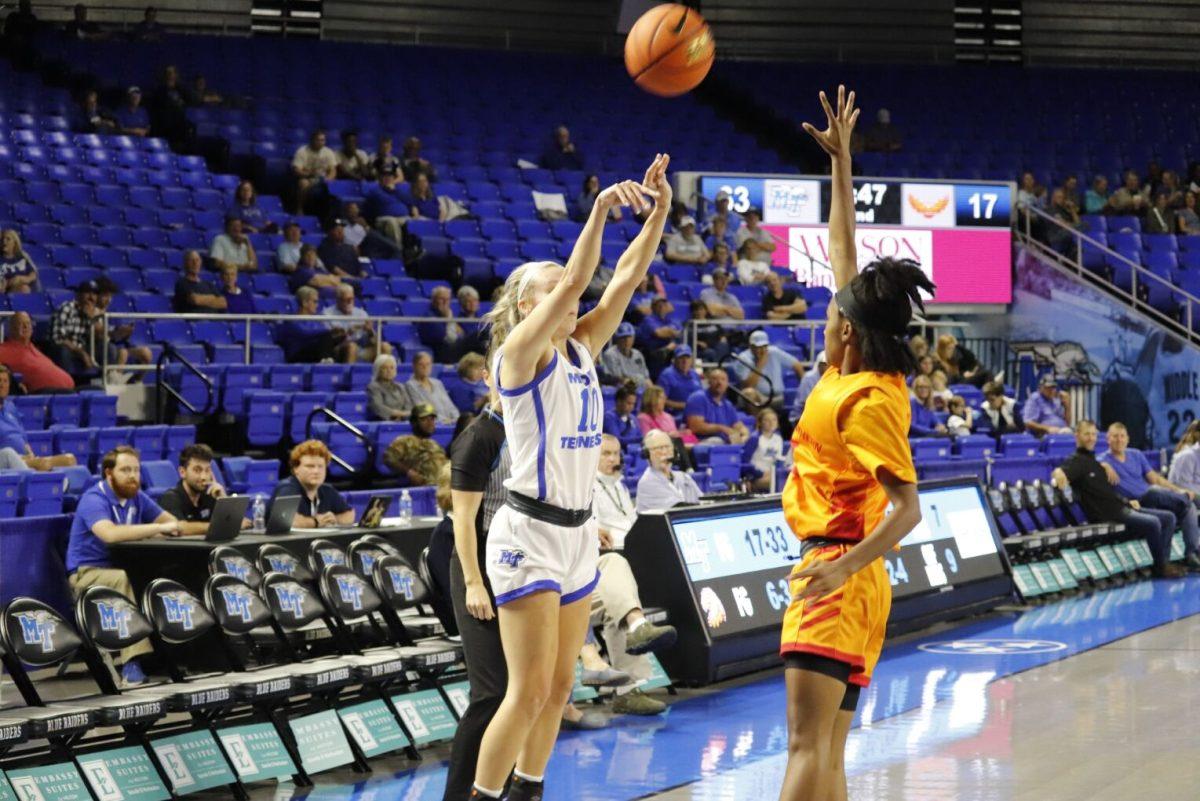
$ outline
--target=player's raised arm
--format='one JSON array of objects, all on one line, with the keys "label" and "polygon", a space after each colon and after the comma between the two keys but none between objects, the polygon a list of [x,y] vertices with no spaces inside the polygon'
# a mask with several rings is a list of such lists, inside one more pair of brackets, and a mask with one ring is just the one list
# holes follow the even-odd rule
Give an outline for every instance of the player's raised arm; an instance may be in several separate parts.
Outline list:
[{"label": "player's raised arm", "polygon": [[595,308],[579,320],[574,336],[596,356],[612,336],[624,316],[636,288],[645,275],[660,243],[673,196],[673,192],[666,175],[670,155],[659,153],[647,169],[642,186],[653,190],[656,204],[641,230],[617,262],[613,276]]},{"label": "player's raised arm", "polygon": [[850,283],[858,273],[855,240],[854,194],[851,173],[850,140],[860,110],[855,107],[855,94],[852,90],[847,96],[844,85],[839,85],[836,114],[823,91],[819,98],[827,117],[828,127],[820,132],[811,124],[806,122],[801,125],[831,157],[831,186],[832,192],[828,226],[830,243],[830,260],[837,290]]}]

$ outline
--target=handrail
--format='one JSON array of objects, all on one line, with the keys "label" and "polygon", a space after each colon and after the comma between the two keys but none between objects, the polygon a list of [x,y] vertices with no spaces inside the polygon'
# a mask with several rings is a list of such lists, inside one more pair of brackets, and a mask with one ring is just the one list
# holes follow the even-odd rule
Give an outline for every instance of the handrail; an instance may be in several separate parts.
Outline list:
[{"label": "handrail", "polygon": [[[1052,261],[1087,281],[1115,294],[1139,312],[1179,334],[1193,343],[1197,342],[1197,335],[1193,328],[1195,310],[1200,304],[1200,298],[1127,258],[1096,239],[1037,208],[1027,206],[1017,210],[1021,215],[1021,223],[1014,229],[1020,241],[1040,256]],[[1083,267],[1083,248],[1085,244],[1095,247],[1108,259],[1114,259],[1129,267],[1132,281],[1129,291]],[[1186,312],[1183,322],[1156,309],[1140,297],[1139,286],[1157,285],[1183,299]],[[1031,223],[1035,217],[1043,224],[1052,226],[1070,235],[1074,242],[1074,257],[1059,251],[1034,236]]]},{"label": "handrail", "polygon": [[[180,404],[187,408],[193,414],[206,416],[212,406],[214,395],[214,388],[212,380],[189,360],[177,351],[172,344],[166,342],[155,366],[156,378],[156,421],[160,423],[164,422],[165,414],[164,390]],[[199,410],[178,391],[166,381],[164,374],[164,364],[172,357],[201,380],[206,389],[206,400],[203,410]]]},{"label": "handrail", "polygon": [[[366,467],[362,475],[362,480],[369,478],[374,469],[375,449],[373,444],[363,431],[329,408],[322,406],[318,406],[311,411],[306,419],[305,430],[306,439],[312,439],[313,419],[318,415],[322,415],[328,418],[335,424],[348,431],[362,442],[367,452]],[[353,476],[358,476],[359,470],[331,451],[331,460],[337,464]]]}]

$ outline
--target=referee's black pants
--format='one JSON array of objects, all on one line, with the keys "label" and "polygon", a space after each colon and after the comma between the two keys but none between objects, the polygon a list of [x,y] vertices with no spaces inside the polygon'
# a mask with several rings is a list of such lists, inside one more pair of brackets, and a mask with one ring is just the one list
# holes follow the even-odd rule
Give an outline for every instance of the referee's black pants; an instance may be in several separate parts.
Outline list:
[{"label": "referee's black pants", "polygon": [[467,799],[473,786],[477,757],[483,735],[503,700],[507,684],[507,669],[501,642],[498,618],[482,622],[467,611],[465,600],[465,579],[457,553],[452,553],[450,564],[450,591],[455,617],[461,637],[470,688],[469,705],[459,722],[453,741],[443,801],[460,801]]}]

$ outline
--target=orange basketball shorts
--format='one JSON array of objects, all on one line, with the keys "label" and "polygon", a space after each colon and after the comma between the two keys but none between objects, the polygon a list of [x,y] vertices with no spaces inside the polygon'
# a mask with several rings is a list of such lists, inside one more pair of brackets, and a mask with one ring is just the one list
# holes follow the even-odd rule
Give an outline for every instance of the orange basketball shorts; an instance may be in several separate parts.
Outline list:
[{"label": "orange basketball shorts", "polygon": [[[781,655],[804,653],[825,657],[851,665],[850,683],[864,687],[868,685],[881,653],[891,604],[891,588],[882,557],[850,577],[843,586],[829,595],[795,600],[795,594],[805,586],[807,578],[791,581],[793,599],[785,613],[781,639]],[[832,561],[848,550],[851,545],[833,544],[810,550],[800,563],[802,568],[817,560]]]}]

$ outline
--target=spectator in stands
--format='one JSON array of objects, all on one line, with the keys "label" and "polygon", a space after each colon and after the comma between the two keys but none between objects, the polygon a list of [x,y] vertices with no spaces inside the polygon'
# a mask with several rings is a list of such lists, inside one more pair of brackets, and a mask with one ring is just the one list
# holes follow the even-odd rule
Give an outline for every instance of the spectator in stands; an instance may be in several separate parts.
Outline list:
[{"label": "spectator in stands", "polygon": [[636,507],[622,478],[622,453],[620,444],[616,437],[605,434],[601,438],[600,455],[593,505],[593,511],[597,521],[601,539],[610,542],[609,549],[623,550],[626,538],[637,519]]},{"label": "spectator in stands", "polygon": [[[139,453],[129,446],[120,446],[105,454],[101,461],[102,480],[84,492],[80,498],[69,531],[66,565],[70,587],[77,598],[88,587],[97,586],[109,588],[132,600],[137,597],[126,573],[112,566],[108,545],[115,543],[143,540],[159,536],[181,536],[184,532],[179,521],[141,490]],[[147,638],[121,652],[123,684],[130,686],[143,683],[146,677],[137,659],[153,650]]]},{"label": "spectator in stands", "polygon": [[1176,223],[1177,233],[1185,235],[1195,235],[1200,234],[1200,216],[1196,212],[1197,200],[1196,193],[1189,191],[1184,196],[1184,202],[1182,208],[1176,212]]},{"label": "spectator in stands", "polygon": [[1133,170],[1127,170],[1124,175],[1124,181],[1123,186],[1110,196],[1109,203],[1112,213],[1123,215],[1141,215],[1150,207],[1149,187],[1142,187],[1137,172]]},{"label": "spectator in stands", "polygon": [[1168,478],[1170,482],[1197,495],[1200,495],[1200,420],[1190,423],[1177,444],[1171,460]]},{"label": "spectator in stands", "polygon": [[1051,216],[1061,224],[1061,226],[1049,225],[1047,232],[1048,244],[1057,251],[1061,253],[1070,253],[1075,246],[1076,238],[1070,233],[1074,230],[1079,230],[1082,226],[1077,207],[1069,203],[1062,188],[1055,188],[1051,194],[1049,211]]},{"label": "spectator in stands", "polygon": [[432,376],[433,359],[428,352],[417,351],[412,360],[413,374],[404,386],[413,405],[430,404],[436,411],[439,423],[454,424],[460,416],[457,408],[440,380]]},{"label": "spectator in stands", "polygon": [[928,341],[922,336],[918,334],[909,338],[909,348],[915,359],[919,360],[923,357],[929,354],[930,349]]},{"label": "spectator in stands", "polygon": [[1111,522],[1123,524],[1128,531],[1145,539],[1154,557],[1154,575],[1160,578],[1181,578],[1186,572],[1169,561],[1171,541],[1176,529],[1176,518],[1171,512],[1157,509],[1142,509],[1137,501],[1123,498],[1115,486],[1121,480],[1112,467],[1103,465],[1096,459],[1094,451],[1098,435],[1095,424],[1089,420],[1082,420],[1075,428],[1076,452],[1052,472],[1052,481],[1057,488],[1064,489],[1069,485],[1089,521],[1095,523]]},{"label": "spectator in stands", "polygon": [[756,429],[744,445],[742,457],[742,461],[751,465],[758,475],[752,479],[753,490],[761,492],[774,491],[777,487],[775,481],[776,469],[787,462],[788,444],[784,441],[779,429],[779,418],[774,410],[768,408],[757,411],[756,417]]},{"label": "spectator in stands", "polygon": [[689,321],[693,324],[689,328],[689,333],[694,330],[700,357],[705,361],[712,362],[719,362],[732,351],[732,345],[726,328],[715,323],[696,322],[712,319],[712,315],[707,304],[703,300],[697,299],[689,303],[690,316]]},{"label": "spectator in stands", "polygon": [[418,336],[422,344],[432,349],[438,363],[455,363],[465,351],[466,333],[463,328],[455,319],[451,309],[451,289],[444,285],[436,285],[430,294],[430,308],[426,316],[444,318],[448,322],[422,322],[417,324]]},{"label": "spectator in stands", "polygon": [[479,412],[488,402],[489,390],[484,376],[486,361],[482,355],[472,352],[464,355],[458,360],[457,371],[460,382],[449,389],[449,393],[455,405],[461,413],[473,415]]},{"label": "spectator in stands", "polygon": [[0,344],[0,364],[22,375],[22,384],[27,392],[36,393],[46,391],[72,391],[75,387],[73,379],[43,353],[32,342],[34,327],[32,319],[28,313],[19,310],[9,318],[6,337]]},{"label": "spectator in stands", "polygon": [[1147,212],[1142,222],[1142,234],[1173,234],[1176,227],[1173,214],[1169,207],[1169,196],[1164,192],[1160,192],[1154,196],[1153,205]]},{"label": "spectator in stands", "polygon": [[936,367],[929,376],[932,387],[931,397],[934,405],[935,412],[944,412],[949,401],[953,397],[953,393],[949,388],[949,381],[946,373],[942,368]]},{"label": "spectator in stands", "polygon": [[[228,303],[222,291],[201,276],[202,258],[197,250],[187,250],[184,256],[184,275],[176,281],[173,298],[173,310],[179,313],[202,313],[208,311],[227,311]],[[219,269],[233,269],[236,278],[238,265],[226,262]]]},{"label": "spectator in stands", "polygon": [[662,430],[675,440],[679,440],[686,445],[694,445],[697,441],[695,435],[687,429],[679,430],[674,416],[667,411],[667,395],[662,387],[651,384],[645,387],[642,398],[641,407],[637,420],[639,431],[643,436],[652,430]]},{"label": "spectator in stands", "polygon": [[335,218],[328,223],[325,236],[317,248],[317,253],[325,268],[332,274],[340,278],[361,278],[364,272],[357,253],[353,247],[345,241],[345,219]]},{"label": "spectator in stands", "polygon": [[792,409],[791,420],[798,422],[803,414],[807,400],[817,383],[828,368],[826,351],[822,350],[817,355],[813,367],[806,371],[799,384]]},{"label": "spectator in stands", "polygon": [[419,406],[413,410],[413,434],[397,436],[386,448],[383,458],[384,463],[396,474],[405,477],[412,486],[437,486],[439,474],[448,461],[445,451],[431,436],[436,419],[431,409],[423,409]]},{"label": "spectator in stands", "polygon": [[947,403],[948,418],[946,424],[947,432],[955,437],[971,435],[974,421],[974,412],[967,404],[962,395],[953,395]]},{"label": "spectator in stands", "polygon": [[[632,296],[627,316],[631,322],[638,324],[652,313],[652,305],[655,297],[666,297],[652,285],[653,276],[645,275],[635,290]],[[597,298],[601,295],[597,294]]]},{"label": "spectator in stands", "polygon": [[438,423],[436,411],[432,405],[427,403],[420,403],[415,405],[409,417],[409,421],[414,435],[422,439],[432,439],[436,431]]},{"label": "spectator in stands", "polygon": [[[343,332],[349,341],[356,345],[356,357],[357,361],[373,362],[377,354],[375,328],[370,324],[367,312],[355,304],[355,289],[350,283],[342,283],[335,288],[335,304],[324,309],[323,314],[330,317],[351,318],[362,322],[352,323],[342,320],[328,324],[331,330]],[[383,341],[379,351],[385,354],[391,351],[391,345]]]},{"label": "spectator in stands", "polygon": [[51,324],[51,340],[57,349],[51,358],[74,377],[96,368],[91,346],[97,307],[98,285],[93,281],[85,281],[76,287],[75,299],[64,303],[53,314]]},{"label": "spectator in stands", "polygon": [[238,184],[235,194],[233,204],[226,213],[226,218],[238,218],[241,222],[243,231],[251,233],[275,233],[277,229],[276,224],[268,218],[257,202],[257,193],[253,182],[247,179],[242,179]]},{"label": "spectator in stands", "polygon": [[935,350],[936,360],[947,375],[948,383],[953,384],[967,383],[981,387],[992,379],[992,374],[981,366],[974,353],[959,343],[953,334],[943,334],[938,337]]},{"label": "spectator in stands", "polygon": [[[581,191],[575,202],[575,219],[580,222],[585,222],[590,215],[593,206],[601,188],[598,174],[589,174],[583,180]],[[609,210],[608,219],[612,221],[619,221],[623,216],[619,208],[614,206]]]},{"label": "spectator in stands", "polygon": [[18,0],[17,8],[5,18],[3,31],[4,43],[9,53],[15,53],[20,48],[27,48],[32,46],[34,37],[40,26],[40,22],[32,10],[31,0]]},{"label": "spectator in stands", "polygon": [[296,179],[296,202],[294,213],[301,216],[309,199],[317,192],[324,192],[324,182],[336,179],[337,158],[333,151],[326,146],[326,132],[319,129],[313,132],[308,143],[297,149],[292,160],[291,169]]},{"label": "spectator in stands", "polygon": [[[108,364],[122,367],[131,362],[145,365],[151,363],[154,357],[149,347],[132,344],[131,339],[134,332],[134,325],[130,322],[115,324],[106,330],[104,316],[108,311],[118,288],[114,282],[106,276],[101,276],[97,281],[97,317],[94,324],[96,340],[107,349]],[[109,381],[113,380],[114,376],[110,376]]]},{"label": "spectator in stands", "polygon": [[984,402],[981,410],[989,423],[992,433],[998,436],[1011,433],[1018,433],[1024,430],[1024,424],[1020,412],[1017,408],[1015,399],[1006,396],[1004,385],[998,381],[993,381],[983,386]]},{"label": "spectator in stands", "polygon": [[688,399],[684,411],[687,428],[696,434],[702,444],[742,444],[748,439],[749,433],[745,425],[741,420],[733,404],[726,396],[729,385],[728,374],[723,368],[712,368],[706,372],[707,389],[693,393]]},{"label": "spectator in stands", "polygon": [[675,456],[675,448],[670,437],[664,432],[656,430],[648,433],[643,441],[649,464],[637,483],[637,513],[661,512],[682,503],[693,504],[699,502],[702,493],[692,476],[685,472],[673,469],[673,460]]},{"label": "spectator in stands", "polygon": [[603,432],[616,437],[626,446],[637,442],[642,437],[637,417],[635,413],[638,391],[636,386],[631,382],[625,382],[617,388],[613,408],[606,411],[603,423]]},{"label": "spectator in stands", "polygon": [[[348,202],[343,207],[341,219],[345,220],[344,231],[346,243],[355,249],[361,258],[364,254],[362,246],[368,235],[374,233],[361,214],[358,204],[354,202]],[[394,248],[394,243],[388,243]]]},{"label": "spectator in stands", "polygon": [[[1125,425],[1118,422],[1110,425],[1106,433],[1109,450],[1098,458],[1099,462],[1114,471],[1118,479],[1116,489],[1125,499],[1135,501],[1145,511],[1159,510],[1171,512],[1184,537],[1187,567],[1200,572],[1200,523],[1197,516],[1196,493],[1172,482],[1156,471],[1142,451],[1129,447],[1129,434]],[[1175,528],[1164,532],[1168,539],[1173,536]]]},{"label": "spectator in stands", "polygon": [[88,20],[88,10],[86,5],[78,2],[73,8],[73,21],[67,24],[65,31],[67,38],[73,39],[97,41],[109,38],[108,33],[100,29],[98,25]]},{"label": "spectator in stands", "polygon": [[1091,186],[1084,195],[1084,214],[1104,214],[1112,212],[1112,208],[1108,191],[1108,180],[1106,176],[1098,174],[1093,179]]},{"label": "spectator in stands", "polygon": [[393,355],[380,355],[374,360],[372,381],[366,387],[369,411],[374,418],[381,420],[400,421],[408,419],[412,410],[413,404],[404,385],[396,382],[397,364]]},{"label": "spectator in stands", "polygon": [[763,261],[760,257],[762,246],[754,239],[746,239],[738,250],[736,267],[739,283],[745,286],[760,284],[764,283],[771,270],[769,263]]},{"label": "spectator in stands", "polygon": [[434,194],[428,175],[419,172],[410,185],[410,190],[408,199],[410,216],[415,219],[427,219],[441,221],[445,220],[438,197]]},{"label": "spectator in stands", "polygon": [[[166,491],[158,500],[160,507],[180,521],[180,528],[183,534],[206,535],[217,499],[227,496],[226,489],[215,480],[212,469],[213,451],[206,444],[194,443],[184,447],[180,454],[178,472],[181,479],[176,486]],[[248,518],[243,518],[241,527],[245,529],[253,525]]]},{"label": "spectator in stands", "polygon": [[1059,391],[1057,383],[1052,373],[1046,373],[1039,379],[1038,392],[1030,394],[1024,406],[1022,416],[1026,429],[1038,437],[1053,433],[1071,433],[1067,393]]},{"label": "spectator in stands", "polygon": [[655,368],[665,363],[670,358],[670,353],[676,346],[676,341],[683,334],[670,317],[674,307],[666,297],[655,297],[651,303],[651,313],[639,325],[636,338],[637,343],[653,373]]},{"label": "spectator in stands", "polygon": [[710,261],[711,254],[702,237],[696,233],[696,223],[693,217],[687,216],[682,219],[676,232],[668,234],[664,237],[665,243],[665,260],[672,263],[700,265]]},{"label": "spectator in stands", "polygon": [[717,269],[712,274],[712,286],[705,288],[700,294],[700,300],[706,305],[708,313],[712,318],[720,320],[741,320],[746,317],[740,301],[737,296],[728,291],[730,277],[728,271]]},{"label": "spectator in stands", "polygon": [[543,152],[540,161],[540,166],[545,169],[558,170],[581,170],[585,168],[583,155],[571,140],[569,129],[564,125],[560,125],[554,130],[552,138]]},{"label": "spectator in stands", "polygon": [[725,242],[719,241],[714,243],[711,249],[711,256],[709,261],[704,265],[702,269],[709,274],[719,269],[731,272],[735,269],[732,259],[731,249]]},{"label": "spectator in stands", "polygon": [[115,116],[109,111],[100,105],[98,93],[94,90],[88,90],[84,95],[77,112],[72,126],[73,130],[83,133],[112,134],[117,131],[117,122]]},{"label": "spectator in stands", "polygon": [[[330,330],[327,324],[318,320],[298,320],[290,319],[278,324],[276,331],[276,342],[283,350],[289,363],[314,363],[330,361],[353,364],[357,359],[357,345],[342,330]],[[301,286],[295,293],[297,301],[297,315],[308,316],[318,316],[319,292],[310,286]]]},{"label": "spectator in stands", "polygon": [[472,286],[465,284],[458,289],[456,295],[459,305],[459,312],[456,317],[465,334],[464,349],[482,354],[486,353],[488,341],[488,336],[484,322],[480,314],[480,296],[478,291]]},{"label": "spectator in stands", "polygon": [[777,246],[774,238],[764,229],[760,228],[761,212],[757,207],[750,207],[743,216],[743,224],[736,230],[735,239],[739,252],[743,243],[749,239],[756,241],[760,247],[758,252],[753,255],[758,260],[763,262],[769,266],[772,260],[772,256]]},{"label": "spectator in stands", "polygon": [[651,381],[645,359],[641,352],[634,348],[635,328],[631,323],[622,322],[618,326],[613,338],[613,343],[604,352],[600,360],[600,366],[604,382],[622,384],[628,381],[633,383],[639,389],[644,387]]},{"label": "spectator in stands", "polygon": [[219,93],[209,88],[205,75],[197,73],[192,78],[191,85],[185,91],[185,99],[189,107],[195,107],[209,105],[222,105],[225,101],[224,97]]},{"label": "spectator in stands", "polygon": [[341,285],[342,281],[340,277],[330,274],[317,254],[317,249],[310,244],[303,244],[300,250],[300,261],[290,270],[284,269],[280,271],[289,274],[288,283],[289,289],[294,292],[302,287],[310,287],[316,289],[324,287],[335,287]]},{"label": "spectator in stands", "polygon": [[367,190],[365,202],[365,214],[377,230],[393,241],[400,247],[403,243],[404,223],[409,216],[409,207],[406,193],[398,185],[397,174],[389,172],[380,172],[376,185]]},{"label": "spectator in stands", "polygon": [[279,244],[276,254],[277,267],[280,272],[292,272],[300,260],[301,249],[303,245],[301,228],[295,220],[290,220],[285,223],[283,230],[283,241]]},{"label": "spectator in stands", "polygon": [[1079,191],[1079,187],[1078,178],[1073,174],[1069,174],[1064,180],[1061,188],[1064,196],[1064,205],[1071,210],[1077,218],[1082,207],[1081,197]]},{"label": "spectator in stands", "polygon": [[344,180],[371,180],[374,176],[371,159],[369,155],[358,146],[358,132],[353,130],[344,130],[341,135],[342,146],[336,153],[336,178]]},{"label": "spectator in stands", "polygon": [[430,162],[421,156],[422,142],[417,136],[408,136],[402,146],[401,169],[404,180],[410,184],[414,183],[418,174],[424,174],[431,183],[437,180],[436,170]]},{"label": "spectator in stands", "polygon": [[13,229],[4,229],[0,236],[0,293],[19,294],[41,291],[37,269],[33,261],[23,248],[18,232]]},{"label": "spectator in stands", "polygon": [[386,174],[401,176],[401,160],[393,153],[393,136],[384,134],[378,141],[378,146],[371,165],[375,176],[380,177]]},{"label": "spectator in stands", "polygon": [[132,86],[127,90],[125,104],[114,113],[118,128],[120,134],[141,137],[149,136],[150,131],[150,117],[147,109],[142,106],[142,94],[140,88],[136,86]]},{"label": "spectator in stands", "polygon": [[1188,191],[1200,194],[1200,161],[1193,161],[1188,163],[1187,172],[1187,183],[1186,187]]},{"label": "spectator in stands", "polygon": [[1029,171],[1024,171],[1021,175],[1017,195],[1017,205],[1018,209],[1026,209],[1031,207],[1041,209],[1042,205],[1036,193],[1037,183],[1036,179],[1033,173]]},{"label": "spectator in stands", "polygon": [[236,267],[228,265],[220,270],[221,293],[226,303],[226,311],[230,314],[256,314],[256,309],[253,294],[244,290],[238,284],[239,273]]},{"label": "spectator in stands", "polygon": [[875,124],[866,130],[864,146],[867,151],[878,152],[897,152],[903,148],[902,133],[892,125],[889,109],[882,108],[877,111]]},{"label": "spectator in stands", "polygon": [[174,147],[185,148],[192,137],[194,129],[187,117],[187,104],[184,89],[181,84],[177,68],[173,65],[169,65],[164,68],[161,81],[151,93],[147,103],[151,118],[152,134],[166,138]]},{"label": "spectator in stands", "polygon": [[784,405],[785,371],[792,371],[798,379],[803,378],[804,368],[800,361],[779,347],[771,344],[768,334],[760,329],[751,333],[748,340],[748,348],[737,354],[733,368],[743,394],[754,404],[765,403],[781,411]]},{"label": "spectator in stands", "polygon": [[253,245],[244,231],[241,219],[235,216],[228,216],[225,221],[224,232],[213,239],[210,249],[210,258],[215,268],[219,269],[228,264],[237,267],[240,272],[255,272],[258,268],[257,254]]},{"label": "spectator in stands", "polygon": [[[74,466],[76,462],[74,455],[69,453],[52,455],[41,457],[35,455],[26,437],[19,413],[9,400],[13,379],[11,370],[4,364],[0,364],[0,449],[10,449],[23,461],[26,468],[38,471],[47,471],[54,468]],[[14,469],[15,462],[9,453],[7,461],[10,465],[7,469]]]},{"label": "spectator in stands", "polygon": [[806,319],[807,303],[795,290],[784,287],[782,278],[776,271],[768,270],[764,282],[765,287],[762,300],[763,311],[767,320],[797,320]]},{"label": "spectator in stands", "polygon": [[164,27],[157,22],[157,9],[153,6],[147,6],[144,11],[143,20],[133,27],[129,37],[135,41],[148,42],[161,40],[166,32]]},{"label": "spectator in stands", "polygon": [[737,247],[735,236],[728,229],[728,216],[713,216],[708,223],[708,232],[704,243],[713,251],[718,243],[723,243],[731,254]]},{"label": "spectator in stands", "polygon": [[701,379],[694,367],[694,360],[692,349],[686,345],[677,345],[672,354],[671,363],[663,369],[658,378],[658,383],[666,394],[665,404],[666,408],[677,414],[683,412],[690,397],[704,388]]},{"label": "spectator in stands", "polygon": [[292,475],[278,483],[268,502],[267,509],[268,517],[274,502],[281,497],[299,496],[300,502],[292,524],[292,529],[324,527],[353,524],[355,515],[353,510],[338,491],[326,482],[328,465],[331,460],[331,453],[325,444],[317,440],[307,440],[296,445],[290,452],[289,463]]},{"label": "spectator in stands", "polygon": [[[719,237],[723,235],[728,236],[731,229],[735,228],[734,222],[734,216],[730,209],[730,196],[728,192],[719,191],[715,197],[712,209],[708,211],[705,221],[706,228],[712,236]],[[721,220],[725,228],[719,232],[716,228],[716,220]],[[730,242],[731,250],[736,249],[736,242]]]},{"label": "spectator in stands", "polygon": [[911,418],[909,433],[909,438],[937,436],[944,436],[948,434],[946,426],[938,421],[932,396],[932,382],[928,377],[919,376],[913,381],[910,400]]}]

